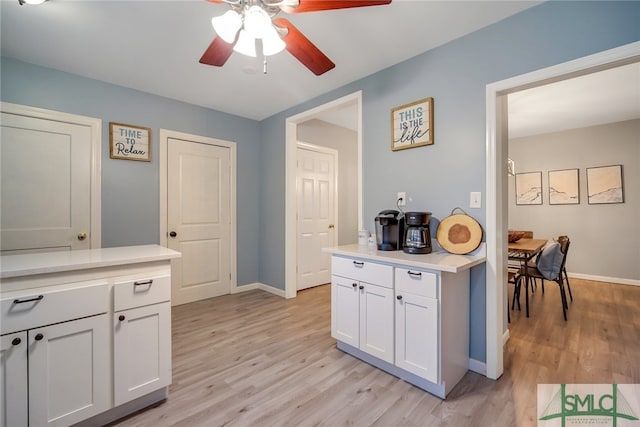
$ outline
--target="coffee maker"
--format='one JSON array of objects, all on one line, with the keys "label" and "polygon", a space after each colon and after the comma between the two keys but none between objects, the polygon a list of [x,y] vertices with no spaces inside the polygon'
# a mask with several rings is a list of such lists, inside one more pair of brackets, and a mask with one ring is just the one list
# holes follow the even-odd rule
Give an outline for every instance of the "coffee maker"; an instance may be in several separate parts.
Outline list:
[{"label": "coffee maker", "polygon": [[403,252],[411,254],[427,254],[432,252],[431,239],[429,226],[431,214],[430,212],[407,212],[404,214],[406,225],[403,241]]},{"label": "coffee maker", "polygon": [[393,251],[402,249],[402,246],[405,220],[403,216],[399,211],[393,210],[384,210],[378,214],[375,220],[376,239],[377,243],[377,249],[383,251]]}]

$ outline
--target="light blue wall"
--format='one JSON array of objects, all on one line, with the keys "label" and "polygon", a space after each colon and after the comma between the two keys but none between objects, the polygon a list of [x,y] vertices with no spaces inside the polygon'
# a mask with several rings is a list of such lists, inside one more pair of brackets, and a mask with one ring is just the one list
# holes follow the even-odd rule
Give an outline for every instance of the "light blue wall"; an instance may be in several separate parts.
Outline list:
[{"label": "light blue wall", "polygon": [[[487,84],[640,40],[640,2],[547,2],[479,31],[276,115],[262,122],[260,129],[263,147],[263,157],[260,195],[261,199],[261,281],[284,290],[284,147],[286,118],[358,90],[363,90],[364,222],[371,230],[376,212],[394,206],[396,191],[405,191],[413,200],[407,208],[432,211],[436,222],[450,214],[454,207],[461,206],[485,226],[485,209],[467,209],[470,191],[481,191],[485,196],[485,92]],[[425,97],[435,97],[435,145],[394,152],[390,151],[390,109]],[[486,361],[485,322],[485,266],[472,269],[470,356],[481,361]]]},{"label": "light blue wall", "polygon": [[[489,83],[640,40],[640,2],[547,2],[482,30],[276,115],[260,123],[132,90],[3,58],[1,65],[1,97],[3,101],[101,118],[103,122],[103,228],[103,246],[116,246],[159,242],[158,160],[156,155],[151,163],[111,160],[108,155],[108,121],[115,121],[152,127],[154,153],[158,150],[158,130],[162,128],[235,141],[238,145],[238,284],[246,284],[258,281],[284,290],[285,118],[359,90],[363,91],[364,155],[364,223],[371,229],[376,212],[394,205],[396,191],[405,191],[413,200],[407,208],[434,212],[433,227],[456,206],[467,207],[470,190],[485,193],[485,87]],[[390,150],[389,114],[391,108],[426,97],[435,97],[435,145],[396,152]],[[471,358],[485,361],[485,267],[480,265],[471,271]],[[484,225],[486,210],[467,210]]]},{"label": "light blue wall", "polygon": [[[258,204],[260,159],[260,138],[258,122],[145,93],[50,69],[35,66],[3,57],[1,64],[1,101],[102,119],[102,247],[108,247],[159,243],[159,132],[160,128],[237,142],[237,214],[238,240],[237,245],[238,285],[259,282],[259,255],[255,240],[258,230],[260,208]],[[148,163],[109,159],[109,121],[149,127],[152,132],[152,161]]]}]

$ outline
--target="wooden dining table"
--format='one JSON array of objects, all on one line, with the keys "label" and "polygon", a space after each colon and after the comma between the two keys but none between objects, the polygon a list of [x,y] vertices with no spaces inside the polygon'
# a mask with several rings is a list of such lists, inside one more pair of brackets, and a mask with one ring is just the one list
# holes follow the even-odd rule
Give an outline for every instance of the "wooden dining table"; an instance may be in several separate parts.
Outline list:
[{"label": "wooden dining table", "polygon": [[[546,239],[522,238],[514,242],[509,242],[507,247],[508,249],[508,260],[520,262],[520,266],[524,269],[524,276],[527,277],[528,262],[534,257],[543,249],[548,240]],[[528,283],[525,283],[526,301],[526,316],[529,317]],[[514,294],[514,304],[517,297],[518,303],[518,307],[520,306],[519,297],[519,287],[516,287],[516,294]]]},{"label": "wooden dining table", "polygon": [[507,247],[509,255],[509,259],[520,260],[524,258],[528,258],[527,261],[533,256],[537,254],[544,246],[548,240],[546,239],[522,238],[514,242],[509,242]]}]

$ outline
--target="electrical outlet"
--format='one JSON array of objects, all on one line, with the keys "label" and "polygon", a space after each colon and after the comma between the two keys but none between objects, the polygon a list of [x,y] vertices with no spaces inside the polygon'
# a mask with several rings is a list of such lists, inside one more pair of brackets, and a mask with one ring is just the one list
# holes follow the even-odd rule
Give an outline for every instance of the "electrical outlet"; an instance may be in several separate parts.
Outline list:
[{"label": "electrical outlet", "polygon": [[481,192],[470,192],[470,202],[469,204],[470,208],[481,208]]},{"label": "electrical outlet", "polygon": [[406,192],[398,192],[397,195],[397,205],[400,206],[405,206],[407,201],[406,196]]}]

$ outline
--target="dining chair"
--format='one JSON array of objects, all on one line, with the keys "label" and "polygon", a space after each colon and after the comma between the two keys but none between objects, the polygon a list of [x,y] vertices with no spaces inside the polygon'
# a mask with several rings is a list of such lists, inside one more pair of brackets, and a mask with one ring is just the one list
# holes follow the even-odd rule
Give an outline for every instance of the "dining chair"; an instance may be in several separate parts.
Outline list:
[{"label": "dining chair", "polygon": [[561,300],[564,320],[567,321],[566,311],[568,307],[564,283],[566,257],[570,243],[567,236],[564,253],[562,250],[562,246],[558,241],[547,245],[539,255],[535,266],[530,266],[519,268],[514,294],[514,304],[516,299],[519,305],[520,291],[524,280],[526,309],[526,316],[529,317],[529,286],[533,279],[541,279],[555,281],[559,286]]},{"label": "dining chair", "polygon": [[[570,298],[571,302],[573,302],[573,298],[569,280],[568,275],[566,269],[566,258],[570,244],[570,240],[568,236],[564,235],[560,235],[556,240],[560,245],[561,250],[565,257],[565,264],[563,267],[561,274],[563,274],[565,283],[566,283]],[[537,260],[532,261],[527,265],[534,267]],[[541,282],[542,293],[544,294],[544,278]]]}]

